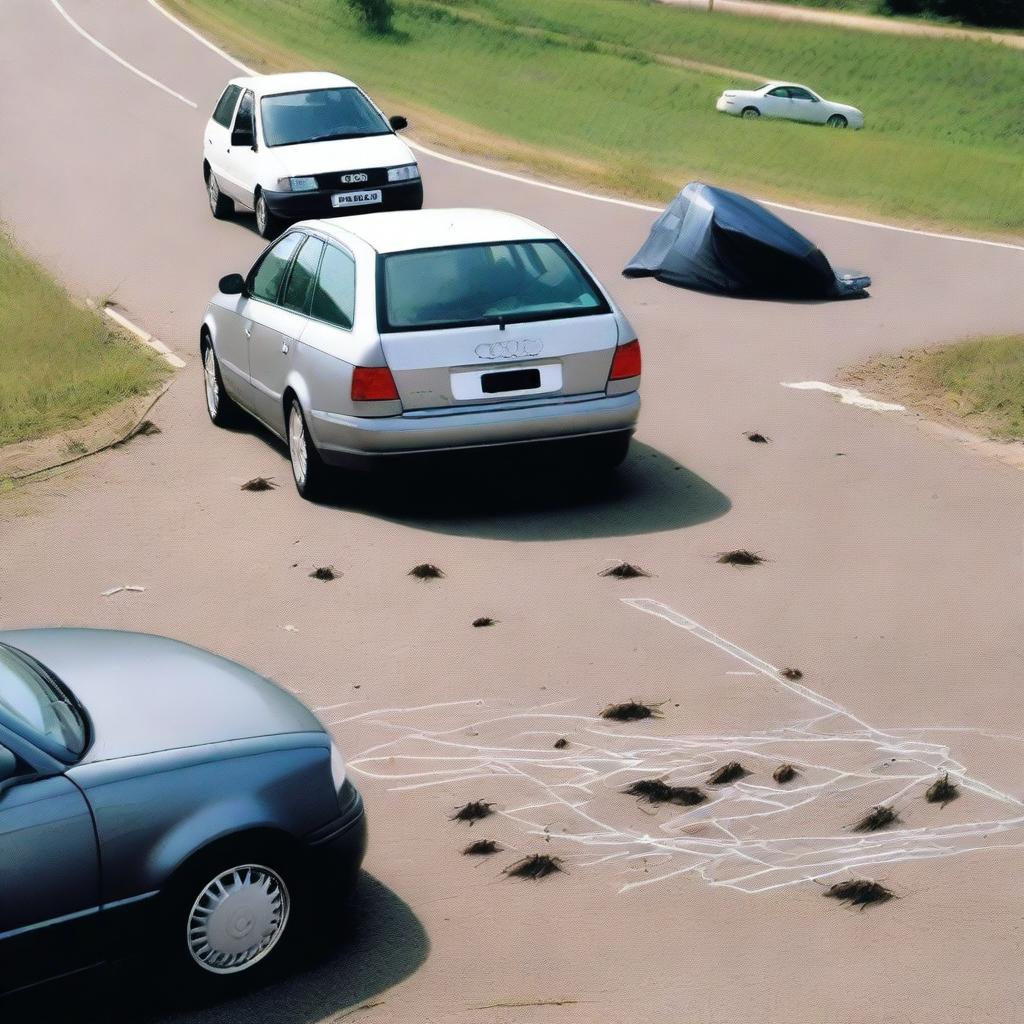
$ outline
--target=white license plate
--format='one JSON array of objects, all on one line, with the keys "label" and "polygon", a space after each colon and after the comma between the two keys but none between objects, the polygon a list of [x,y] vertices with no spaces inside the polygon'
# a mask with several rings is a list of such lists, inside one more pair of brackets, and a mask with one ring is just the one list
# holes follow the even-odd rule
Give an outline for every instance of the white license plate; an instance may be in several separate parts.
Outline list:
[{"label": "white license plate", "polygon": [[376,190],[351,192],[334,194],[331,199],[333,207],[338,208],[351,205],[362,205],[382,202],[382,191],[378,189]]}]

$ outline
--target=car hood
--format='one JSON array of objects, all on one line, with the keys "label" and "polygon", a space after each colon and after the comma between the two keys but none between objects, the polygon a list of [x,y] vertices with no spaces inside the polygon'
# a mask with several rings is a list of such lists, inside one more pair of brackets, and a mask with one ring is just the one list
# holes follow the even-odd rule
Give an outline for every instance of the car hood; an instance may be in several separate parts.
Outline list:
[{"label": "car hood", "polygon": [[268,148],[266,152],[278,160],[280,177],[319,175],[323,173],[402,165],[415,162],[415,157],[405,142],[393,134],[388,134],[355,139],[338,140]]},{"label": "car hood", "polygon": [[92,743],[81,761],[85,763],[224,741],[301,732],[323,732],[321,724],[305,706],[274,683],[233,662],[178,641],[151,635],[115,631],[59,628],[0,632],[0,640],[36,658],[64,683],[86,709],[93,729]]}]

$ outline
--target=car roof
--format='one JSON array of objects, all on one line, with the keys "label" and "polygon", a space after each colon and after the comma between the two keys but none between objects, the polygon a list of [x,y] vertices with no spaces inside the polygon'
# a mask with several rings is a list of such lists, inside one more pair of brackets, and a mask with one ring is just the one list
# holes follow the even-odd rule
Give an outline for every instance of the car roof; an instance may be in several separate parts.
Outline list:
[{"label": "car roof", "polygon": [[553,232],[523,217],[495,210],[459,208],[372,213],[306,222],[343,242],[352,234],[380,253],[480,243],[491,243],[530,239],[557,239]]},{"label": "car roof", "polygon": [[804,89],[808,91],[813,91],[807,86],[799,83],[788,81],[771,81],[762,86],[762,89],[766,88],[771,89],[781,87],[791,87]]},{"label": "car roof", "polygon": [[232,79],[230,83],[251,90],[261,96],[328,88],[353,87],[355,83],[339,75],[328,72],[295,72],[277,74],[246,76]]}]

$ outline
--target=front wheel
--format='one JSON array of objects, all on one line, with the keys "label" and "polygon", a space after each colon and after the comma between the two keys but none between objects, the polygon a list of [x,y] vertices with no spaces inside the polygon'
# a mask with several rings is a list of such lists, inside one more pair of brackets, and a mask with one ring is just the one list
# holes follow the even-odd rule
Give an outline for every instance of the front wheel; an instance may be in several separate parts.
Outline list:
[{"label": "front wheel", "polygon": [[207,340],[203,347],[203,363],[205,394],[208,413],[211,420],[217,426],[226,426],[234,420],[237,407],[226,391],[218,362],[211,342]]},{"label": "front wheel", "polygon": [[314,500],[324,492],[329,471],[319,455],[307,428],[299,401],[293,398],[288,412],[287,427],[289,454],[295,484],[300,496],[308,500]]},{"label": "front wheel", "polygon": [[745,119],[755,119],[761,116],[759,109],[755,107],[747,107],[743,109],[741,116]]},{"label": "front wheel", "polygon": [[259,234],[264,238],[270,240],[275,238],[281,233],[284,223],[281,219],[272,214],[266,202],[264,195],[261,191],[256,197],[255,208],[256,225]]},{"label": "front wheel", "polygon": [[848,127],[848,121],[843,115],[837,114],[833,114],[827,120],[826,124],[831,127],[844,129]]}]

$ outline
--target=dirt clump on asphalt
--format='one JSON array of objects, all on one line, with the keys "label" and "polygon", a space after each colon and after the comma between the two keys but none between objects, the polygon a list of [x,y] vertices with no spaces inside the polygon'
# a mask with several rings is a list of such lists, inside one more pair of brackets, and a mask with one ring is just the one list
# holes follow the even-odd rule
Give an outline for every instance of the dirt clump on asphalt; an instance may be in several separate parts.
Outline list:
[{"label": "dirt clump on asphalt", "polygon": [[322,567],[316,567],[313,571],[309,573],[309,577],[315,579],[323,581],[331,581],[337,578],[341,575],[333,566],[324,566]]},{"label": "dirt clump on asphalt", "polygon": [[682,806],[694,806],[703,802],[707,799],[706,794],[697,787],[685,786],[673,786],[660,779],[641,779],[630,784],[623,792],[628,795],[635,796],[646,802],[653,804],[670,803]]},{"label": "dirt clump on asphalt", "polygon": [[780,674],[785,678],[789,680],[795,681],[803,678],[803,673],[800,669],[788,667],[782,670]]},{"label": "dirt clump on asphalt", "polygon": [[755,431],[751,431],[744,433],[748,440],[754,443],[763,444],[771,443],[771,439],[762,433]]},{"label": "dirt clump on asphalt", "polygon": [[240,489],[244,491],[255,492],[262,492],[272,490],[279,486],[274,482],[274,478],[270,477],[257,476],[249,480],[241,485]]},{"label": "dirt clump on asphalt", "polygon": [[878,805],[853,826],[853,831],[861,832],[876,831],[884,828],[894,823],[899,823],[899,819],[896,813],[891,807],[884,805]]},{"label": "dirt clump on asphalt", "polygon": [[463,855],[476,856],[485,856],[495,854],[503,849],[494,839],[480,839],[471,843],[462,850]]},{"label": "dirt clump on asphalt", "polygon": [[661,717],[659,706],[631,700],[627,702],[609,705],[600,712],[600,717],[610,720],[622,722],[639,720],[657,717]]},{"label": "dirt clump on asphalt", "polygon": [[483,617],[479,617],[472,621],[472,626],[475,628],[479,628],[488,627],[496,624],[497,620],[490,617],[485,616]]},{"label": "dirt clump on asphalt", "polygon": [[718,768],[709,776],[707,781],[709,785],[724,785],[744,777],[750,773],[738,762],[732,761]]},{"label": "dirt clump on asphalt", "polygon": [[959,797],[959,787],[956,783],[950,782],[948,771],[942,778],[938,779],[930,785],[925,794],[927,801],[933,803],[941,803],[943,807],[950,801]]},{"label": "dirt clump on asphalt", "polygon": [[649,578],[652,574],[636,565],[627,562],[623,562],[599,573],[600,576],[622,579]]},{"label": "dirt clump on asphalt", "polygon": [[833,884],[822,894],[826,897],[832,898],[855,905],[859,905],[862,909],[868,904],[885,902],[893,898],[895,894],[883,885],[875,881],[866,879],[853,879]]},{"label": "dirt clump on asphalt", "polygon": [[720,564],[725,564],[739,566],[753,566],[761,564],[766,560],[759,553],[751,551],[747,549],[736,549],[719,553],[717,560]]},{"label": "dirt clump on asphalt", "polygon": [[773,771],[773,779],[780,784],[785,784],[791,781],[799,774],[796,768],[791,764],[787,763],[779,766]]},{"label": "dirt clump on asphalt", "polygon": [[407,575],[411,576],[420,580],[425,580],[445,578],[445,573],[435,565],[431,563],[421,563],[410,569]]},{"label": "dirt clump on asphalt", "polygon": [[504,869],[504,873],[511,877],[525,878],[538,880],[552,874],[564,871],[561,860],[547,854],[532,854],[525,857]]},{"label": "dirt clump on asphalt", "polygon": [[457,809],[455,813],[450,820],[466,821],[472,825],[475,821],[480,820],[489,816],[493,813],[492,808],[494,804],[479,800],[469,802]]}]

